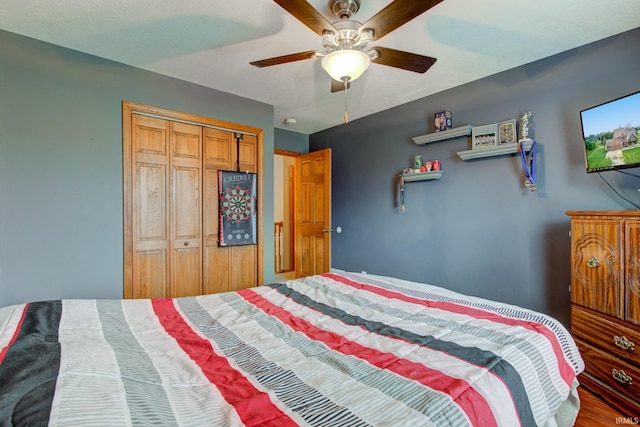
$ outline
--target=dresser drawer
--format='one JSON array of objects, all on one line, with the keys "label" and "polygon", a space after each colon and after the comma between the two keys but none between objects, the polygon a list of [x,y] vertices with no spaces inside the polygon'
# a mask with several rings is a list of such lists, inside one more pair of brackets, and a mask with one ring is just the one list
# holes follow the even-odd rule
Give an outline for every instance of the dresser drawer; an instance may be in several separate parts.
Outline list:
[{"label": "dresser drawer", "polygon": [[636,401],[640,400],[640,368],[625,362],[613,356],[591,346],[580,339],[575,339],[586,365],[585,372],[589,373],[618,392],[627,395]]},{"label": "dresser drawer", "polygon": [[640,363],[640,332],[621,321],[581,307],[576,305],[572,305],[571,310],[571,332],[574,336],[582,339],[603,350],[607,353],[612,354],[633,363]]}]

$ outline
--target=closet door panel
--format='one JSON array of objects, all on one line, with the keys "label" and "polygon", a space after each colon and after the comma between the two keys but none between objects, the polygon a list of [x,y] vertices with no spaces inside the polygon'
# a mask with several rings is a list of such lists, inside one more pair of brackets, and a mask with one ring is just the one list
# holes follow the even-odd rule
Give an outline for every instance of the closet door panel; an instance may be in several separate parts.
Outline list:
[{"label": "closet door panel", "polygon": [[133,277],[132,298],[156,298],[166,296],[168,281],[168,202],[167,197],[168,169],[168,125],[166,121],[142,116],[133,116],[133,180],[135,184],[134,196],[135,204],[133,211],[133,258],[132,269]]},{"label": "closet door panel", "polygon": [[172,262],[171,271],[172,275],[171,290],[169,296],[173,298],[178,297],[200,295],[202,294],[202,278],[201,255],[200,248],[185,248],[175,247],[172,252]]},{"label": "closet door panel", "polygon": [[173,168],[172,185],[172,204],[173,238],[181,241],[188,241],[192,246],[199,243],[195,240],[200,238],[201,231],[200,204],[201,195],[200,188],[200,168],[177,166]]},{"label": "closet door panel", "polygon": [[224,249],[228,248],[209,247],[205,256],[205,265],[209,268],[204,270],[205,274],[204,281],[204,294],[213,293],[226,292],[230,290],[230,283],[232,283],[232,276],[230,268],[229,270],[230,251]]},{"label": "closet door panel", "polygon": [[150,117],[134,115],[133,120],[133,150],[136,160],[140,161],[144,161],[145,156],[165,161],[168,154],[167,146],[168,142],[167,133],[168,135],[168,123],[164,120]]},{"label": "closet door panel", "polygon": [[233,272],[231,286],[231,290],[239,290],[257,286],[256,272],[256,245],[247,245],[245,246],[235,246],[227,248],[231,255],[229,268]]},{"label": "closet door panel", "polygon": [[[257,248],[254,244],[244,246],[234,246],[226,248],[230,251],[229,269],[233,272],[233,278],[230,284],[230,290],[238,290],[252,287],[257,285],[257,264],[255,261],[257,258]],[[239,164],[240,171],[256,173],[257,169],[257,137],[245,134],[239,141],[237,149],[232,152],[233,160],[233,164]],[[237,155],[240,156],[238,161]]]},{"label": "closet door panel", "polygon": [[136,208],[135,216],[137,220],[136,235],[139,244],[147,244],[150,242],[166,242],[167,220],[166,213],[166,166],[162,165],[143,163],[137,163],[135,176],[137,182],[136,195]]},{"label": "closet door panel", "polygon": [[217,129],[205,128],[204,133],[205,144],[204,155],[205,162],[204,183],[205,202],[204,217],[204,266],[203,270],[204,278],[203,288],[205,293],[211,293],[224,292],[230,290],[230,286],[232,274],[229,268],[230,253],[228,248],[222,248],[218,246],[218,219],[219,205],[218,170],[231,170],[233,159],[232,148],[236,149],[232,132]]},{"label": "closet door panel", "polygon": [[211,293],[224,292],[229,290],[229,271],[226,267],[228,264],[228,253],[218,246],[218,180],[217,169],[207,167],[204,173],[204,177],[203,181],[205,198],[204,223],[203,224],[204,229],[203,290],[205,294]]},{"label": "closet door panel", "polygon": [[255,136],[247,135],[243,135],[243,137],[239,143],[239,150],[238,150],[240,157],[240,171],[245,172],[251,172],[255,173],[257,170],[256,166],[257,164],[256,159],[257,151],[256,149],[257,145],[257,141]]},{"label": "closet door panel", "polygon": [[135,257],[135,263],[136,265],[134,281],[135,285],[133,289],[135,291],[131,298],[157,298],[164,297],[166,293],[167,276],[166,275],[167,267],[166,250],[160,250],[158,251],[149,250],[136,252]]},{"label": "closet door panel", "polygon": [[202,293],[202,254],[201,250],[202,230],[202,193],[201,189],[202,151],[202,127],[183,123],[170,122],[171,172],[170,198],[171,202],[170,217],[171,266],[170,273],[170,297],[176,297],[198,295]]},{"label": "closet door panel", "polygon": [[231,169],[232,154],[231,150],[232,146],[232,132],[209,128],[204,128],[205,152],[205,162],[208,168],[217,170],[220,169],[227,170]]},{"label": "closet door panel", "polygon": [[198,295],[202,293],[202,272],[200,194],[200,168],[175,167],[173,171],[172,221],[171,258],[171,287],[170,297],[176,297]]}]

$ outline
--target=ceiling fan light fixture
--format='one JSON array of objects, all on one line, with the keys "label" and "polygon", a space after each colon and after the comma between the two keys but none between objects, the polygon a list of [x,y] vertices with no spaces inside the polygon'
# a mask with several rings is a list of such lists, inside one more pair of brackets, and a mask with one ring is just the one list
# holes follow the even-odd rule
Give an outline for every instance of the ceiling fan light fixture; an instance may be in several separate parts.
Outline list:
[{"label": "ceiling fan light fixture", "polygon": [[329,5],[331,10],[333,14],[341,19],[350,19],[353,14],[357,13],[360,7],[360,0],[331,0]]},{"label": "ceiling fan light fixture", "polygon": [[362,75],[365,70],[369,67],[371,60],[369,56],[360,50],[348,49],[333,51],[322,58],[322,68],[334,79],[338,81],[353,81]]}]

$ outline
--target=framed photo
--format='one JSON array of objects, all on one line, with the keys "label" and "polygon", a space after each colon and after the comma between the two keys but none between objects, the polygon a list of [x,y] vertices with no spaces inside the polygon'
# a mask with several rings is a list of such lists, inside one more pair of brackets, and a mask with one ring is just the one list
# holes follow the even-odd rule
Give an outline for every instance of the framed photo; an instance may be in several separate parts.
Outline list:
[{"label": "framed photo", "polygon": [[498,144],[506,144],[518,142],[517,141],[516,123],[515,119],[510,120],[498,123]]},{"label": "framed photo", "polygon": [[497,126],[498,125],[494,124],[487,125],[477,126],[472,127],[472,149],[480,149],[490,147],[494,147],[497,145],[498,135]]}]

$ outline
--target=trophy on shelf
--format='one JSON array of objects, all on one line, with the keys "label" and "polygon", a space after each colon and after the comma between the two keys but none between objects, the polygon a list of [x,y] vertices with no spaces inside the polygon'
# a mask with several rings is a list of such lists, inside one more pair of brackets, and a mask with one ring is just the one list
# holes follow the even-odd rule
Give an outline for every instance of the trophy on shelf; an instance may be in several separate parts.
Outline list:
[{"label": "trophy on shelf", "polygon": [[[537,190],[536,177],[536,156],[537,152],[536,145],[536,141],[529,138],[529,119],[532,115],[531,112],[525,112],[520,119],[521,138],[518,142],[519,146],[519,152],[525,177],[524,186],[529,187],[532,192]],[[527,155],[524,145],[525,142],[531,142],[532,144],[529,155]]]},{"label": "trophy on shelf", "polygon": [[525,112],[522,117],[520,126],[521,128],[521,133],[522,137],[519,141],[530,141],[530,138],[528,137],[528,133],[529,117],[531,116],[531,112]]}]

